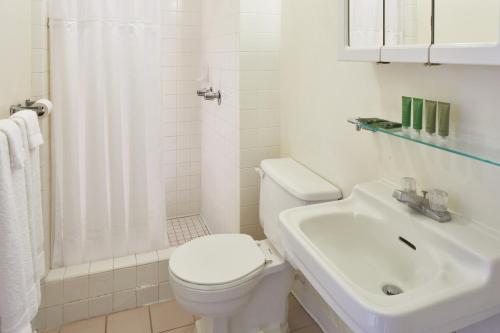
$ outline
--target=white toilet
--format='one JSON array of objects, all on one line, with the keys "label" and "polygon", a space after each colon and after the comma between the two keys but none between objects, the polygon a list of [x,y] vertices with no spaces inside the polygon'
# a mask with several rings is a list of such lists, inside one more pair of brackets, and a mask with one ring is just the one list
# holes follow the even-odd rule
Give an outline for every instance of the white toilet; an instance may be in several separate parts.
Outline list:
[{"label": "white toilet", "polygon": [[263,241],[254,241],[250,236],[239,234],[207,236],[190,241],[174,251],[169,262],[170,281],[176,299],[186,310],[201,317],[196,323],[196,333],[288,333],[287,316],[288,296],[292,285],[293,273],[291,266],[285,261],[280,239],[279,224],[279,213],[286,209],[320,202],[338,200],[342,195],[340,190],[292,159],[265,160],[261,164],[261,169],[257,169],[261,176],[260,197],[260,222],[268,239]]}]

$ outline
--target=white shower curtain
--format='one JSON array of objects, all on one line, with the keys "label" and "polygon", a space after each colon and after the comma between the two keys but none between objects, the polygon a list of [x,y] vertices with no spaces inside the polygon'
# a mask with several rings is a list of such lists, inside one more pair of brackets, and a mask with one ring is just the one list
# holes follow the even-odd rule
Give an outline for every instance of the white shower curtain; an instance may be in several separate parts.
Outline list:
[{"label": "white shower curtain", "polygon": [[164,193],[161,178],[161,71],[160,64],[161,34],[159,0],[50,0],[50,44],[51,94],[55,106],[52,118],[54,218],[54,244],[53,263],[56,267],[148,251],[166,246]]}]

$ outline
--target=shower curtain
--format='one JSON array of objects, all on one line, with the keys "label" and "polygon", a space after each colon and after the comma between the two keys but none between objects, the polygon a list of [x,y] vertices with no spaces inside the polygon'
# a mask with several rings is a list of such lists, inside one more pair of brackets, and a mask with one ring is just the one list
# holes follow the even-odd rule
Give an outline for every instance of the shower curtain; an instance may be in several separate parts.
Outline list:
[{"label": "shower curtain", "polygon": [[159,0],[50,0],[50,41],[51,95],[55,106],[52,118],[52,146],[54,240],[53,263],[56,267],[149,251],[166,246],[165,215],[165,204],[160,165],[161,161],[161,79],[160,56],[161,45],[160,6]]}]

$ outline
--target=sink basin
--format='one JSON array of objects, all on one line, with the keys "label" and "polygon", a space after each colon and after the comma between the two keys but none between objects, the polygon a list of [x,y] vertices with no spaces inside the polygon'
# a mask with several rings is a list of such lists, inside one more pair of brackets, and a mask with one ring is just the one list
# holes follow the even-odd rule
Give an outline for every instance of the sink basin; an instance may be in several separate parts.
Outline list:
[{"label": "sink basin", "polygon": [[437,332],[448,333],[463,328],[500,313],[500,236],[476,223],[465,220],[454,214],[452,222],[441,224],[416,213],[392,198],[393,186],[383,180],[357,186],[350,197],[342,201],[296,208],[283,212],[280,216],[280,225],[285,252],[291,264],[300,269],[329,305],[356,333],[388,333]]}]

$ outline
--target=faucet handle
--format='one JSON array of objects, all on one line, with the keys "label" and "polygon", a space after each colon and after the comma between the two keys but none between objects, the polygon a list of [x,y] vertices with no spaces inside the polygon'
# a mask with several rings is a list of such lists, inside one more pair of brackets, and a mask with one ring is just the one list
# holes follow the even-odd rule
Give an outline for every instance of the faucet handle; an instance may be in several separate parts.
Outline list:
[{"label": "faucet handle", "polygon": [[203,97],[208,93],[212,91],[212,88],[203,88],[205,89],[201,89],[197,90],[197,95],[201,97]]},{"label": "faucet handle", "polygon": [[409,193],[415,193],[416,195],[416,181],[414,178],[410,177],[405,177],[401,179],[401,187],[404,192]]},{"label": "faucet handle", "polygon": [[429,191],[429,203],[431,210],[432,210],[438,213],[442,213],[447,212],[448,208],[448,203],[449,197],[447,192],[438,189],[434,189]]}]

